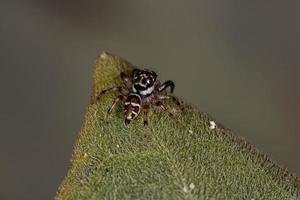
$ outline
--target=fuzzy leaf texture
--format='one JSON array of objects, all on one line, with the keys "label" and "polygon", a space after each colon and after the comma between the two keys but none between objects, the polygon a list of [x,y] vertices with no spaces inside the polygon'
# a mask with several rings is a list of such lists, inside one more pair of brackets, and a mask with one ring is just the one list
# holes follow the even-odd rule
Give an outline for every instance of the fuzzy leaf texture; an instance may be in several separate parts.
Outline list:
[{"label": "fuzzy leaf texture", "polygon": [[[300,191],[300,183],[298,178],[276,164],[269,158],[260,152],[253,146],[249,144],[218,123],[213,127],[210,123],[211,119],[207,114],[199,112],[193,107],[186,105],[184,111],[180,111],[171,101],[166,102],[167,106],[173,110],[176,118],[170,118],[166,113],[157,111],[151,108],[149,115],[149,128],[144,128],[142,121],[143,112],[128,126],[124,126],[123,103],[118,104],[106,124],[104,119],[107,111],[117,94],[106,95],[96,104],[90,104],[86,112],[85,120],[75,145],[70,167],[66,176],[60,186],[56,196],[56,200],[83,199],[195,199],[270,199],[275,200],[292,199],[299,199]],[[95,101],[96,95],[105,88],[123,84],[119,76],[121,71],[129,73],[133,68],[131,64],[116,56],[103,52],[96,61],[94,71],[93,87],[91,102]],[[143,137],[146,132],[147,138]]]}]

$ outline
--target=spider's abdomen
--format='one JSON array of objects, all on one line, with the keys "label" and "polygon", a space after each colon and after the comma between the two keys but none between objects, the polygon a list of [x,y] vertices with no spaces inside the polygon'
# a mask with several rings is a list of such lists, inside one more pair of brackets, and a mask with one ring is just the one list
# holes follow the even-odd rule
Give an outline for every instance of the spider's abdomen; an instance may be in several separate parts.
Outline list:
[{"label": "spider's abdomen", "polygon": [[141,104],[142,104],[141,98],[138,94],[132,93],[130,93],[125,102],[125,106],[124,110],[125,114],[125,124],[129,124],[139,113],[141,108]]},{"label": "spider's abdomen", "polygon": [[147,97],[151,95],[152,94],[154,90],[154,86],[156,81],[157,76],[155,72],[148,70],[144,69],[146,70],[135,69],[133,72],[133,83],[132,88],[133,92],[137,93],[138,94],[143,98],[143,97]]}]

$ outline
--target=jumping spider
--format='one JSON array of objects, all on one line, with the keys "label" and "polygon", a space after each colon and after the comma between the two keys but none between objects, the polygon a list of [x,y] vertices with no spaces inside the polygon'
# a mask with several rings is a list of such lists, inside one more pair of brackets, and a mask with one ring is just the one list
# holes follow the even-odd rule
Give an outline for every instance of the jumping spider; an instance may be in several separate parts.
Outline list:
[{"label": "jumping spider", "polygon": [[[175,85],[173,81],[169,80],[161,84],[159,80],[157,80],[157,74],[153,71],[146,69],[139,69],[135,68],[137,69],[133,69],[131,77],[129,77],[123,72],[120,73],[120,76],[124,83],[126,87],[120,86],[116,86],[104,90],[98,95],[96,99],[97,101],[105,94],[118,91],[120,93],[114,101],[110,108],[109,108],[106,115],[110,115],[112,111],[115,106],[119,101],[123,101],[125,105],[124,109],[125,117],[125,124],[128,125],[131,121],[137,117],[140,112],[141,108],[143,108],[144,117],[143,115],[144,126],[148,126],[148,113],[150,104],[161,109],[169,114],[169,116],[173,117],[172,113],[169,109],[165,107],[162,101],[168,99],[172,100],[179,106],[181,106],[179,101],[176,97],[172,95]],[[171,92],[166,92],[166,90],[169,86]],[[165,90],[165,94],[159,94],[163,92]]]}]

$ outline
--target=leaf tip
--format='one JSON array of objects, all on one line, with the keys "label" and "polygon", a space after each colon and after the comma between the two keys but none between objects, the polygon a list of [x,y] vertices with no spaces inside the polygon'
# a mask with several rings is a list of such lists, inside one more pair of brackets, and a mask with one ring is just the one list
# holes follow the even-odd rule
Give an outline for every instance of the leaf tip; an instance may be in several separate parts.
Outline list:
[{"label": "leaf tip", "polygon": [[111,56],[108,52],[104,51],[101,53],[100,53],[98,57],[101,59],[107,59]]}]

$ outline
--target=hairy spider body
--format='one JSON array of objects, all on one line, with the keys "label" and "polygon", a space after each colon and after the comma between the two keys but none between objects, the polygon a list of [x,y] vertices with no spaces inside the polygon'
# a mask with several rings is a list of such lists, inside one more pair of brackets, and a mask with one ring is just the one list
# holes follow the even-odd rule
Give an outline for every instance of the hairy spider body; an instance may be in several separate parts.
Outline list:
[{"label": "hairy spider body", "polygon": [[[150,104],[156,107],[161,109],[166,112],[172,117],[174,115],[164,105],[162,100],[170,99],[174,101],[180,107],[180,103],[176,97],[172,95],[175,85],[173,81],[169,80],[160,85],[160,80],[157,80],[157,74],[153,71],[146,69],[134,69],[132,72],[131,77],[128,77],[125,73],[121,72],[120,76],[126,86],[117,86],[103,90],[96,98],[98,101],[102,95],[112,92],[117,91],[120,93],[111,106],[106,114],[110,115],[112,111],[116,104],[120,101],[124,101],[124,110],[125,124],[128,125],[131,121],[137,117],[143,108],[144,118],[143,116],[145,126],[148,125],[148,112]],[[166,92],[164,95],[160,94],[161,92],[167,90],[165,89],[170,88],[170,92]]]}]

